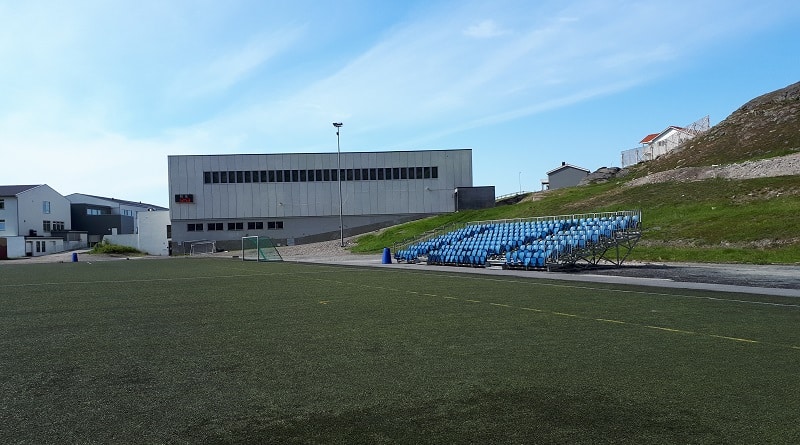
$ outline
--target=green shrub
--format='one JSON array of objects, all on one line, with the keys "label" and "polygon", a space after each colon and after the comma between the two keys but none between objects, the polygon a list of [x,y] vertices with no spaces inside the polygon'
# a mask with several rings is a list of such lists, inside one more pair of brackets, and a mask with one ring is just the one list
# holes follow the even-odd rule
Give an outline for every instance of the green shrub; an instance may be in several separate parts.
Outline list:
[{"label": "green shrub", "polygon": [[144,253],[135,248],[128,246],[118,245],[111,243],[104,239],[101,243],[97,243],[88,254],[113,254],[136,255],[143,255]]}]

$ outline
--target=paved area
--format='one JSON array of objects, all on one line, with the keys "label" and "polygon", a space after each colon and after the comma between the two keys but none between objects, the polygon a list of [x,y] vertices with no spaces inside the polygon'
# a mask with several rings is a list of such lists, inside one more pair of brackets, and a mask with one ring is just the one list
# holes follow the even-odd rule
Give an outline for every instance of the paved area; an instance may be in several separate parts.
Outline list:
[{"label": "paved area", "polygon": [[441,271],[451,273],[467,273],[506,276],[513,276],[581,282],[592,282],[717,291],[779,296],[800,297],[800,266],[764,265],[694,264],[688,263],[631,263],[619,268],[602,268],[590,270],[550,272],[541,271],[505,270],[497,266],[485,268],[442,266],[434,266],[421,263],[412,264],[402,263],[382,264],[381,255],[349,255],[341,257],[286,257],[285,261],[404,269],[409,270]]}]

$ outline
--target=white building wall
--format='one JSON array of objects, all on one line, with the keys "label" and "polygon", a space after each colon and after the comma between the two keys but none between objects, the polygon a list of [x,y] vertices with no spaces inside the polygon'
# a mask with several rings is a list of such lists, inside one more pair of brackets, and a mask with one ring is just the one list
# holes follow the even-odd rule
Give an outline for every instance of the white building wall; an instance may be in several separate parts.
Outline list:
[{"label": "white building wall", "polygon": [[[50,187],[46,185],[39,186],[22,192],[17,195],[18,203],[18,217],[19,219],[18,234],[24,236],[28,235],[31,230],[35,230],[38,236],[49,236],[50,232],[43,232],[43,221],[59,221],[64,222],[65,230],[71,230],[71,222],[70,201]],[[43,203],[46,201],[50,203],[49,213],[45,213]]]},{"label": "white building wall", "polygon": [[169,215],[169,211],[154,211],[150,212],[140,212],[138,219],[137,234],[111,235],[106,235],[102,238],[111,243],[135,248],[150,255],[163,256],[169,256],[169,248],[167,236],[167,227],[170,223]]},{"label": "white building wall", "polygon": [[5,220],[5,230],[0,231],[0,236],[7,237],[12,237],[20,235],[19,231],[18,202],[16,197],[3,197],[4,201],[4,208],[0,210],[0,220]]},{"label": "white building wall", "polygon": [[26,248],[25,240],[25,236],[17,236],[15,237],[6,237],[7,249],[7,254],[8,258],[21,258],[26,256],[25,248]]}]

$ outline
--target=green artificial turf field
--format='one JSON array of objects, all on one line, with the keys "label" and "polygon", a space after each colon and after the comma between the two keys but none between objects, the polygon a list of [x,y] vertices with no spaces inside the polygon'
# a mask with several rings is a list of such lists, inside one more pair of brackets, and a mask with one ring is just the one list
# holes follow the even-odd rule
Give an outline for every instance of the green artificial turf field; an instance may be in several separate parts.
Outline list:
[{"label": "green artificial turf field", "polygon": [[0,266],[0,443],[637,443],[800,443],[800,301],[790,298],[551,281],[450,273],[431,267],[429,271],[180,258],[176,259]]}]

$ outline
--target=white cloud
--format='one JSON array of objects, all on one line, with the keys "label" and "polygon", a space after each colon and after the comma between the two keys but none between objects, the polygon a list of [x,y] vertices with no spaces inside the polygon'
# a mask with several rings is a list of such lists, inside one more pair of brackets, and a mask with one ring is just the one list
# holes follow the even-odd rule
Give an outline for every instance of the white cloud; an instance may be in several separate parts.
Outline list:
[{"label": "white cloud", "polygon": [[466,36],[479,39],[484,39],[496,37],[508,34],[511,31],[500,28],[498,24],[492,20],[487,19],[466,28],[463,32]]}]

